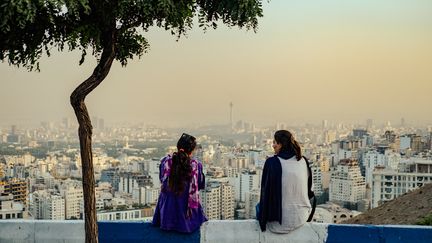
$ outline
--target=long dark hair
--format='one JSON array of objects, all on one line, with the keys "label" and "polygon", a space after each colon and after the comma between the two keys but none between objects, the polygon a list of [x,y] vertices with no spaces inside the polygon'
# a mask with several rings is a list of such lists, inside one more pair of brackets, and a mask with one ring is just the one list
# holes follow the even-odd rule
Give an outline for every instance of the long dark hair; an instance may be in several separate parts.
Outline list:
[{"label": "long dark hair", "polygon": [[181,194],[184,190],[184,182],[189,182],[191,178],[191,172],[192,168],[190,164],[190,156],[192,152],[196,146],[196,138],[190,135],[183,133],[177,143],[177,147],[178,151],[173,153],[171,171],[169,176],[168,185],[171,191],[177,194]]},{"label": "long dark hair", "polygon": [[286,130],[279,130],[275,132],[274,137],[274,138],[277,143],[282,145],[281,152],[284,152],[295,155],[298,162],[302,157],[302,153],[301,148],[298,142],[294,139],[293,134]]}]

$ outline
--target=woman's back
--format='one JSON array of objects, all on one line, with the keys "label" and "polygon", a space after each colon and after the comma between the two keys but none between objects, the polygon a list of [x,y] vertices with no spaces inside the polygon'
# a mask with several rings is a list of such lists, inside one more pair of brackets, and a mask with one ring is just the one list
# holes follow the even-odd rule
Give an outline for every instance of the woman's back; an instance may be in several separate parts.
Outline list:
[{"label": "woman's back", "polygon": [[[196,196],[199,189],[204,188],[205,184],[202,172],[202,165],[199,161],[192,159],[191,162],[192,170],[196,170],[196,178],[197,182],[185,181],[183,185],[183,191],[179,193],[172,191],[169,187],[168,180],[172,161],[170,155],[162,159],[160,169],[161,191],[153,219],[153,225],[158,226],[162,229],[167,230],[174,230],[180,232],[189,233],[198,229],[203,222],[207,221],[198,198],[195,201],[192,197]],[[193,176],[190,180],[194,180]],[[191,188],[191,186],[196,188]]]},{"label": "woman's back", "polygon": [[282,224],[276,221],[268,222],[267,225],[269,230],[276,233],[287,233],[303,225],[307,220],[311,209],[311,205],[308,196],[308,172],[306,162],[303,158],[298,161],[295,156],[288,159],[285,159],[278,157],[280,161],[282,169]]}]

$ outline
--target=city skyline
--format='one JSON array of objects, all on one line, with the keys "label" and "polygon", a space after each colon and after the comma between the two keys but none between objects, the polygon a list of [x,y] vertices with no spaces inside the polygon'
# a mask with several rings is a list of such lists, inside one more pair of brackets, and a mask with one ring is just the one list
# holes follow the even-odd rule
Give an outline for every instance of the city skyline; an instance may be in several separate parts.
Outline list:
[{"label": "city skyline", "polygon": [[[424,184],[432,181],[432,132],[408,126],[397,127],[392,131],[386,131],[374,126],[368,131],[343,125],[335,131],[330,123],[323,121],[322,126],[313,128],[307,126],[293,129],[297,141],[302,141],[302,154],[309,159],[313,176],[313,190],[318,198],[314,222],[337,224],[360,213],[376,207]],[[75,133],[67,129],[69,122],[62,124],[51,124],[52,129],[42,128],[30,129],[23,133],[14,126],[11,134],[0,134],[0,192],[4,192],[0,199],[0,204],[5,205],[0,211],[0,219],[44,219],[48,220],[83,219],[82,165],[79,155],[79,147],[74,141]],[[94,168],[96,181],[96,207],[98,220],[151,220],[161,187],[159,179],[160,158],[176,150],[174,144],[178,136],[177,132],[153,127],[135,127],[131,128],[95,130]],[[273,131],[257,128],[236,131],[231,141],[222,141],[208,133],[199,136],[200,148],[193,156],[202,162],[206,177],[206,187],[200,194],[202,206],[209,220],[255,219],[255,206],[260,200],[260,181],[264,164],[269,155],[273,155],[272,142]],[[340,215],[342,209],[345,216]],[[394,181],[389,184],[389,178]]]},{"label": "city skyline", "polygon": [[[432,49],[429,44],[432,39],[432,17],[429,13],[432,8],[432,2],[420,1],[364,1],[357,3],[333,0],[324,2],[280,1],[264,2],[264,17],[259,20],[258,32],[232,30],[220,24],[218,30],[208,30],[206,34],[198,28],[190,31],[187,38],[182,37],[177,43],[175,37],[159,29],[151,29],[147,35],[152,49],[139,60],[134,60],[125,68],[121,68],[119,63],[115,63],[108,77],[87,99],[90,115],[103,118],[108,122],[137,121],[163,125],[230,124],[230,101],[234,104],[233,121],[242,120],[262,124],[273,124],[279,122],[294,122],[317,123],[323,120],[357,121],[364,124],[369,117],[379,122],[388,121],[398,124],[401,118],[413,123],[431,123],[432,119],[426,111],[432,99],[428,92],[432,87],[430,68]],[[38,124],[42,121],[59,120],[63,117],[75,117],[69,103],[69,96],[73,89],[89,75],[94,67],[96,61],[90,57],[82,66],[78,66],[79,53],[57,53],[53,51],[53,57],[41,59],[41,73],[35,73],[9,66],[5,63],[0,64],[0,72],[3,77],[0,93],[0,125],[21,124]]]}]

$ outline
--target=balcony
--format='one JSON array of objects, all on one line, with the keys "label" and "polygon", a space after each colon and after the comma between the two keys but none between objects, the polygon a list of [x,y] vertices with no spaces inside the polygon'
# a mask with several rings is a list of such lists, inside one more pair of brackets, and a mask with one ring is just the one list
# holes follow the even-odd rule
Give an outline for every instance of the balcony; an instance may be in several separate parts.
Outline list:
[{"label": "balcony", "polygon": [[[432,237],[432,227],[426,226],[388,225],[384,226],[376,225],[348,225],[313,223],[309,223],[289,234],[274,234],[270,232],[261,232],[255,220],[228,220],[224,221],[211,221],[204,224],[201,229],[191,234],[183,234],[163,231],[151,226],[151,224],[138,221],[99,222],[99,238],[101,243],[120,242],[174,242],[178,243],[185,242],[191,243],[196,242],[226,243],[237,242],[258,242],[262,243],[271,242],[278,243],[287,242],[310,243],[314,242],[339,243],[345,242],[358,243],[362,242],[384,243],[392,242],[416,243],[429,242]],[[5,243],[13,242],[54,243],[60,242],[67,243],[84,242],[84,225],[83,221],[14,220],[2,220],[0,224],[0,242]]]}]

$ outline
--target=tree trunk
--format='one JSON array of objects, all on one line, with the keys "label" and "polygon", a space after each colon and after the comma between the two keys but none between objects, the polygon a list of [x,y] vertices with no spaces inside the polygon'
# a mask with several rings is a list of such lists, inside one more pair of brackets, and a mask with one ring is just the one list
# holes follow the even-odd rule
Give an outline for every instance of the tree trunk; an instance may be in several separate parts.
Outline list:
[{"label": "tree trunk", "polygon": [[98,243],[98,232],[95,201],[95,185],[93,164],[92,157],[92,126],[88,111],[84,101],[87,95],[99,85],[105,78],[108,74],[115,56],[115,51],[114,38],[115,32],[111,31],[107,38],[101,57],[98,64],[94,70],[91,76],[78,86],[72,93],[70,97],[70,101],[73,108],[79,124],[78,135],[79,135],[82,169],[82,178],[84,201],[85,236],[85,243]]}]

